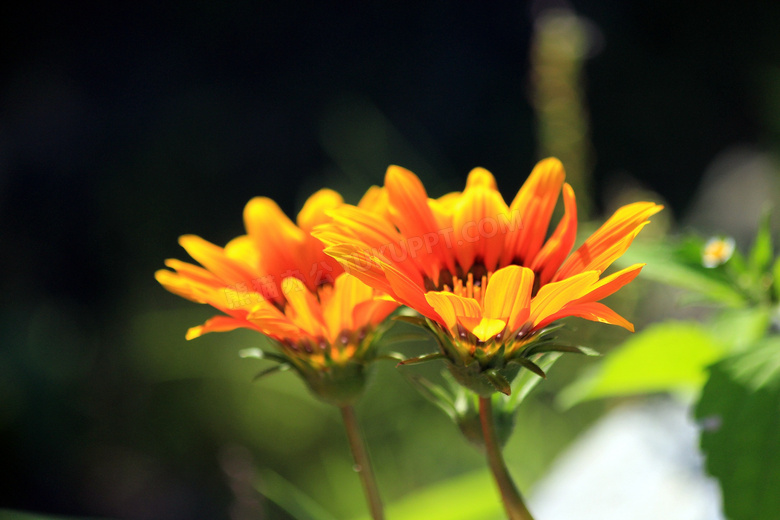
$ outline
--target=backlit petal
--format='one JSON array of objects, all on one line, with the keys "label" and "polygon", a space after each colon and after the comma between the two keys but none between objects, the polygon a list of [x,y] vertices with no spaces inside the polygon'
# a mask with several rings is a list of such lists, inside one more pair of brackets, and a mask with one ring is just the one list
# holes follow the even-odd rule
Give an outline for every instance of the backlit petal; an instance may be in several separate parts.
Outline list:
[{"label": "backlit petal", "polygon": [[553,233],[536,256],[530,266],[538,274],[540,287],[544,285],[551,280],[570,252],[576,240],[577,226],[577,209],[574,191],[568,183],[563,184],[563,198],[565,209],[564,215]]},{"label": "backlit petal", "polygon": [[263,197],[255,197],[248,202],[244,210],[244,220],[247,233],[251,238],[259,254],[260,271],[279,280],[288,272],[296,269],[301,250],[305,241],[305,234],[284,213],[273,200]]},{"label": "backlit petal", "polygon": [[532,290],[534,283],[534,275],[532,270],[524,267],[516,266],[510,266],[497,270],[490,278],[485,292],[484,309],[484,317],[504,320],[511,330],[516,330],[526,321],[529,315]]},{"label": "backlit petal", "polygon": [[212,332],[223,332],[230,331],[250,325],[246,320],[241,320],[227,316],[215,316],[199,326],[193,327],[188,330],[185,337],[187,340],[191,340],[201,336],[201,335]]},{"label": "backlit petal", "polygon": [[589,271],[558,282],[552,282],[540,288],[536,296],[532,298],[529,319],[535,328],[546,318],[558,312],[569,303],[583,296],[592,285],[598,281],[599,272],[595,271]]},{"label": "backlit petal", "polygon": [[315,296],[311,293],[302,281],[294,277],[288,277],[283,280],[282,287],[284,295],[288,303],[285,309],[285,313],[290,319],[294,323],[313,337],[326,337],[326,333],[322,311],[319,303]]},{"label": "backlit petal", "polygon": [[459,264],[464,271],[468,271],[475,261],[481,261],[489,271],[493,271],[503,250],[504,234],[500,228],[499,218],[508,214],[509,210],[501,195],[495,188],[495,179],[486,169],[478,168],[471,172],[467,186],[453,210],[453,222],[454,234],[457,245],[455,251]]},{"label": "backlit petal", "polygon": [[226,256],[224,249],[209,242],[195,235],[184,235],[179,238],[179,243],[188,253],[193,258],[215,275],[224,281],[229,284],[248,281],[252,279],[253,275],[247,271],[244,267]]},{"label": "backlit petal", "polygon": [[[429,236],[436,236],[440,231],[437,227],[437,223],[428,204],[428,195],[418,177],[411,172],[398,166],[389,166],[385,178],[385,188],[388,194],[391,212],[394,222],[403,236],[409,239],[413,237],[424,240]],[[424,256],[432,256],[451,270],[455,270],[452,252],[447,250],[440,242],[435,244],[431,243],[431,253]],[[438,267],[426,271],[430,278],[438,277]],[[432,264],[431,260],[420,265],[424,267]]]},{"label": "backlit petal", "polygon": [[622,287],[631,282],[639,273],[645,264],[636,264],[617,272],[600,280],[590,288],[586,294],[574,303],[594,302],[599,301],[609,296],[614,293]]},{"label": "backlit petal", "polygon": [[631,332],[634,332],[634,325],[605,305],[597,302],[590,302],[571,305],[544,319],[535,327],[542,328],[559,319],[571,316],[584,318],[593,321],[621,326]]},{"label": "backlit petal", "polygon": [[297,223],[300,228],[307,233],[311,232],[315,226],[329,222],[331,218],[326,215],[327,210],[335,209],[343,204],[343,197],[338,193],[329,189],[321,189],[308,198],[297,217]]},{"label": "backlit petal", "polygon": [[515,260],[525,265],[529,265],[540,249],[546,237],[551,217],[557,201],[565,176],[563,166],[557,158],[549,158],[539,161],[509,207],[510,213],[519,212],[522,227],[507,234],[504,252],[501,260],[503,266]]},{"label": "backlit petal", "polygon": [[556,274],[553,279],[559,280],[581,272],[593,270],[603,271],[625,252],[637,234],[648,222],[648,218],[664,207],[651,202],[637,202],[620,208],[567,259]]},{"label": "backlit petal", "polygon": [[425,294],[425,299],[441,318],[439,322],[446,326],[453,334],[457,334],[458,318],[474,318],[481,319],[482,313],[479,305],[476,300],[459,296],[449,292],[439,291],[433,291]]}]

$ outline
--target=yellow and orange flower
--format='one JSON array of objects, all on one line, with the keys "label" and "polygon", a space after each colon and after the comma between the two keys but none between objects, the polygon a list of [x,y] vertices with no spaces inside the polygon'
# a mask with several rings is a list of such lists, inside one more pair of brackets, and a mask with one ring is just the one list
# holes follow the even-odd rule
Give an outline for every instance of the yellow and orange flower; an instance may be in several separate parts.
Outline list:
[{"label": "yellow and orange flower", "polygon": [[[333,221],[320,226],[312,233],[327,245],[325,252],[339,261],[349,273],[425,316],[439,335],[446,358],[462,367],[479,360],[479,370],[502,369],[512,360],[524,363],[530,351],[527,347],[549,323],[569,315],[619,325],[633,331],[632,324],[599,302],[635,278],[644,264],[636,264],[606,277],[601,275],[626,250],[650,217],[663,207],[651,202],[639,202],[622,207],[570,255],[576,238],[577,217],[575,196],[558,159],[550,158],[539,162],[510,205],[506,203],[497,189],[493,175],[482,167],[470,171],[465,190],[431,200],[419,179],[409,171],[393,165],[387,171],[384,188],[369,195],[386,219],[363,207],[343,205],[330,211]],[[563,193],[564,215],[548,239],[548,229],[560,192]]]},{"label": "yellow and orange flower", "polygon": [[289,364],[303,375],[313,390],[322,397],[339,401],[349,397],[359,389],[342,388],[345,383],[338,378],[360,378],[362,366],[376,355],[371,343],[378,326],[398,305],[356,278],[346,273],[336,261],[323,253],[323,244],[309,233],[314,227],[329,221],[326,212],[344,204],[341,195],[331,190],[320,190],[308,199],[294,224],[270,198],[254,197],[245,207],[244,220],[247,233],[232,240],[223,248],[193,235],[182,236],[178,242],[201,266],[172,259],[166,260],[167,269],[158,270],[154,276],[169,291],[195,302],[208,304],[224,313],[188,331],[186,337],[192,339],[206,333],[246,328],[263,333],[277,341],[281,356],[274,354],[269,356]]}]

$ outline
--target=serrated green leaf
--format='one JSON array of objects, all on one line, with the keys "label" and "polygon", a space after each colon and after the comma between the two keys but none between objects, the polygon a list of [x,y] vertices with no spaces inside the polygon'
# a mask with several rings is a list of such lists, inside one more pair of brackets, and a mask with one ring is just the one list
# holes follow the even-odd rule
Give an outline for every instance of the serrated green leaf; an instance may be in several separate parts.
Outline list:
[{"label": "serrated green leaf", "polygon": [[671,321],[653,325],[633,336],[606,356],[593,370],[562,390],[558,399],[561,406],[568,407],[589,399],[664,391],[697,391],[706,380],[706,367],[724,354],[724,349],[703,326],[694,322]]},{"label": "serrated green leaf", "polygon": [[780,495],[776,492],[780,484],[780,338],[771,338],[757,348],[724,360],[711,367],[710,378],[704,388],[695,415],[705,426],[701,436],[701,446],[706,456],[706,469],[720,481],[726,515],[732,520],[750,520],[760,518],[775,518],[780,510]]}]

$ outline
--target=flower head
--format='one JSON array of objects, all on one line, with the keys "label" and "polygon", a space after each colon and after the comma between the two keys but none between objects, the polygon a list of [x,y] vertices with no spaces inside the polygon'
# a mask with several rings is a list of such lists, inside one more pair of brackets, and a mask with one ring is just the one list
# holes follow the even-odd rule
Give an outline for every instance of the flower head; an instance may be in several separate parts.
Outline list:
[{"label": "flower head", "polygon": [[[364,208],[345,205],[332,210],[333,221],[317,228],[314,234],[328,246],[324,251],[339,261],[349,273],[423,314],[439,337],[444,356],[453,364],[480,373],[504,369],[511,360],[530,367],[531,346],[548,324],[571,315],[633,329],[632,324],[598,301],[610,295],[635,278],[644,264],[634,265],[606,277],[601,274],[626,251],[649,217],[663,208],[651,202],[640,202],[621,207],[572,254],[577,228],[576,198],[558,159],[551,158],[539,162],[510,205],[504,201],[490,172],[479,167],[470,172],[465,190],[432,200],[415,174],[394,165],[387,170],[382,196],[386,199],[388,219],[383,219]],[[547,237],[552,214],[562,191],[565,213],[553,232]]]},{"label": "flower head", "polygon": [[359,390],[339,380],[362,377],[362,365],[375,356],[372,344],[377,327],[398,305],[356,278],[346,273],[336,261],[323,253],[323,244],[309,233],[313,227],[329,220],[326,211],[343,205],[342,197],[332,190],[321,190],[308,198],[294,225],[272,200],[262,197],[253,198],[245,207],[244,218],[247,233],[232,240],[223,248],[193,235],[182,236],[179,242],[200,266],[173,259],[165,261],[170,270],[164,269],[155,272],[156,279],[169,291],[196,302],[210,305],[223,313],[188,331],[185,337],[192,339],[209,332],[219,332],[242,328],[256,330],[276,340],[280,350],[279,354],[266,354],[298,370],[317,394],[324,398],[338,400],[350,397]]}]

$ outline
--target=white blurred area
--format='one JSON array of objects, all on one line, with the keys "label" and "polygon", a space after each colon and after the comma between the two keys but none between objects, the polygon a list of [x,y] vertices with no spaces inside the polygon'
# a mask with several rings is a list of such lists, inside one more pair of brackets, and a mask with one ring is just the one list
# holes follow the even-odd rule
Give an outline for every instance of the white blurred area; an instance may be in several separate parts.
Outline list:
[{"label": "white blurred area", "polygon": [[670,399],[653,400],[622,405],[606,415],[570,447],[559,459],[545,478],[535,486],[529,498],[529,506],[537,520],[724,520],[719,488],[715,480],[705,475],[702,456],[698,448],[698,429],[691,419],[689,407]]}]

